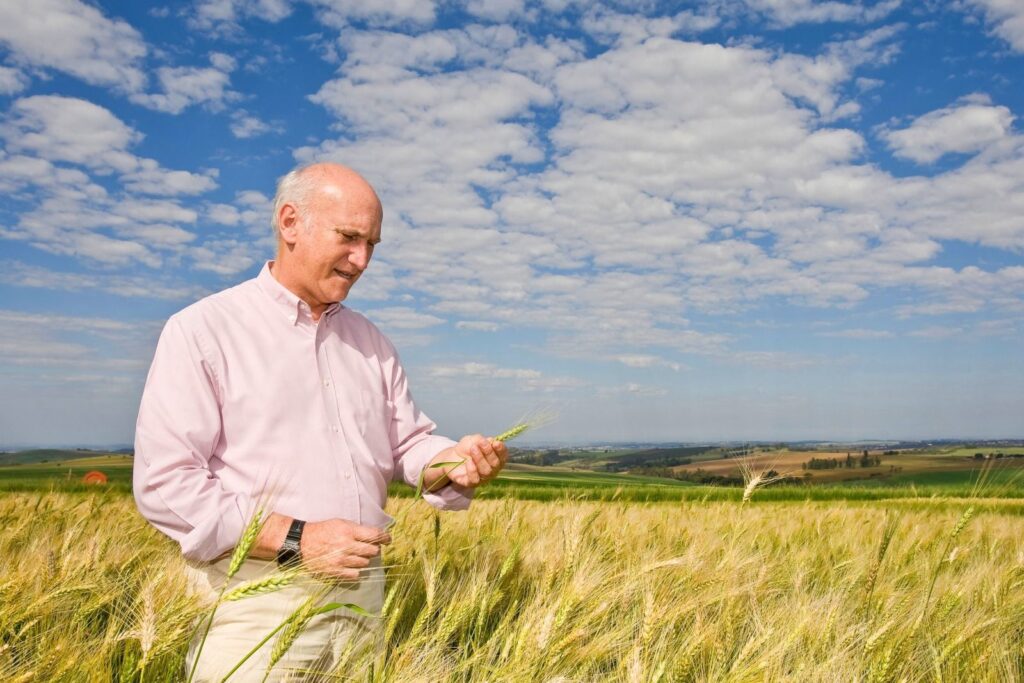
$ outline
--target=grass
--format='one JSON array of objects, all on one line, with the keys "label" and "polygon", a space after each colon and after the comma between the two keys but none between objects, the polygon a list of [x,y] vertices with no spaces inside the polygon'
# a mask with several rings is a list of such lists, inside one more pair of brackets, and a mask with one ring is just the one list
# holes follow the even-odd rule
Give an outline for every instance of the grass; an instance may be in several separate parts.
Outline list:
[{"label": "grass", "polygon": [[[426,506],[416,506],[393,531],[378,648],[349,661],[337,681],[817,681],[1020,680],[1024,673],[1020,636],[1024,631],[1024,561],[1019,552],[1024,520],[972,501],[948,500],[917,509],[896,501],[762,503],[783,488],[758,489],[750,502],[599,503],[481,500],[467,513],[437,514]],[[145,524],[126,495],[94,491],[86,493],[8,494],[0,499],[0,631],[0,679],[7,681],[140,681],[179,681],[185,649],[199,607],[186,592],[177,547]]]}]

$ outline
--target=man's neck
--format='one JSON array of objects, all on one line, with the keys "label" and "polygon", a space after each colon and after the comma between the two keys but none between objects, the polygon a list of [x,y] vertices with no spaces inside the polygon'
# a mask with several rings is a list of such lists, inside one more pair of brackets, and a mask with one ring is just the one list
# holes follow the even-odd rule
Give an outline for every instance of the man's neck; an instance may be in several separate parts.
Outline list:
[{"label": "man's neck", "polygon": [[287,274],[287,269],[281,266],[278,261],[271,261],[269,265],[270,272],[276,281],[304,302],[309,307],[311,317],[314,322],[318,322],[322,314],[329,306],[328,304],[314,303],[310,301],[308,297],[303,295],[301,288],[292,282]]}]

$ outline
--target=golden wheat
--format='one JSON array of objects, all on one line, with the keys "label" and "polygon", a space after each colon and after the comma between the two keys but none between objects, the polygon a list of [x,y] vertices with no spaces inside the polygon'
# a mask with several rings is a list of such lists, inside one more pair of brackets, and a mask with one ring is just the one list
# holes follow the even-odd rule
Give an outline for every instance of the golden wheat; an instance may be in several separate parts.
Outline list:
[{"label": "golden wheat", "polygon": [[[651,681],[1020,680],[1024,672],[1018,633],[1024,632],[1024,517],[939,500],[921,501],[913,508],[890,503],[548,503],[480,500],[468,512],[436,515],[424,506],[413,509],[394,530],[387,571],[386,605],[374,648],[350,652],[337,681]],[[53,493],[38,495],[7,494],[0,502],[5,531],[0,537],[0,681],[181,681],[191,623],[209,607],[189,593],[178,548],[139,518],[129,496]],[[283,654],[287,640],[280,635],[276,649]]]}]

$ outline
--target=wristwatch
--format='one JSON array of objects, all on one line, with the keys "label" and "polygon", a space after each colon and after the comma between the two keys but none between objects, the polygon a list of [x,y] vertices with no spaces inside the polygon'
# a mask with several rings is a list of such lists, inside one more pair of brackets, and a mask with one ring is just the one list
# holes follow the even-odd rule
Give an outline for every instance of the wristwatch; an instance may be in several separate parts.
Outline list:
[{"label": "wristwatch", "polygon": [[305,521],[294,519],[291,524],[284,541],[277,553],[276,559],[279,566],[287,566],[299,564],[301,560],[300,543]]}]

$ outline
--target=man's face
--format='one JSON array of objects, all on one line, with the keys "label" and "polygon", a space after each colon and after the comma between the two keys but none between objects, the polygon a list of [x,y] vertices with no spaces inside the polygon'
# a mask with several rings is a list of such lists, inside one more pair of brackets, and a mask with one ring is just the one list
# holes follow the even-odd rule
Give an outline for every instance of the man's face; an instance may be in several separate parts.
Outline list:
[{"label": "man's face", "polygon": [[307,302],[327,305],[344,300],[352,286],[369,264],[375,244],[380,241],[381,223],[380,205],[372,193],[352,191],[341,191],[335,186],[327,185],[315,191],[307,201],[304,220],[299,218],[292,254],[300,280],[297,284],[304,292],[296,292]]}]

